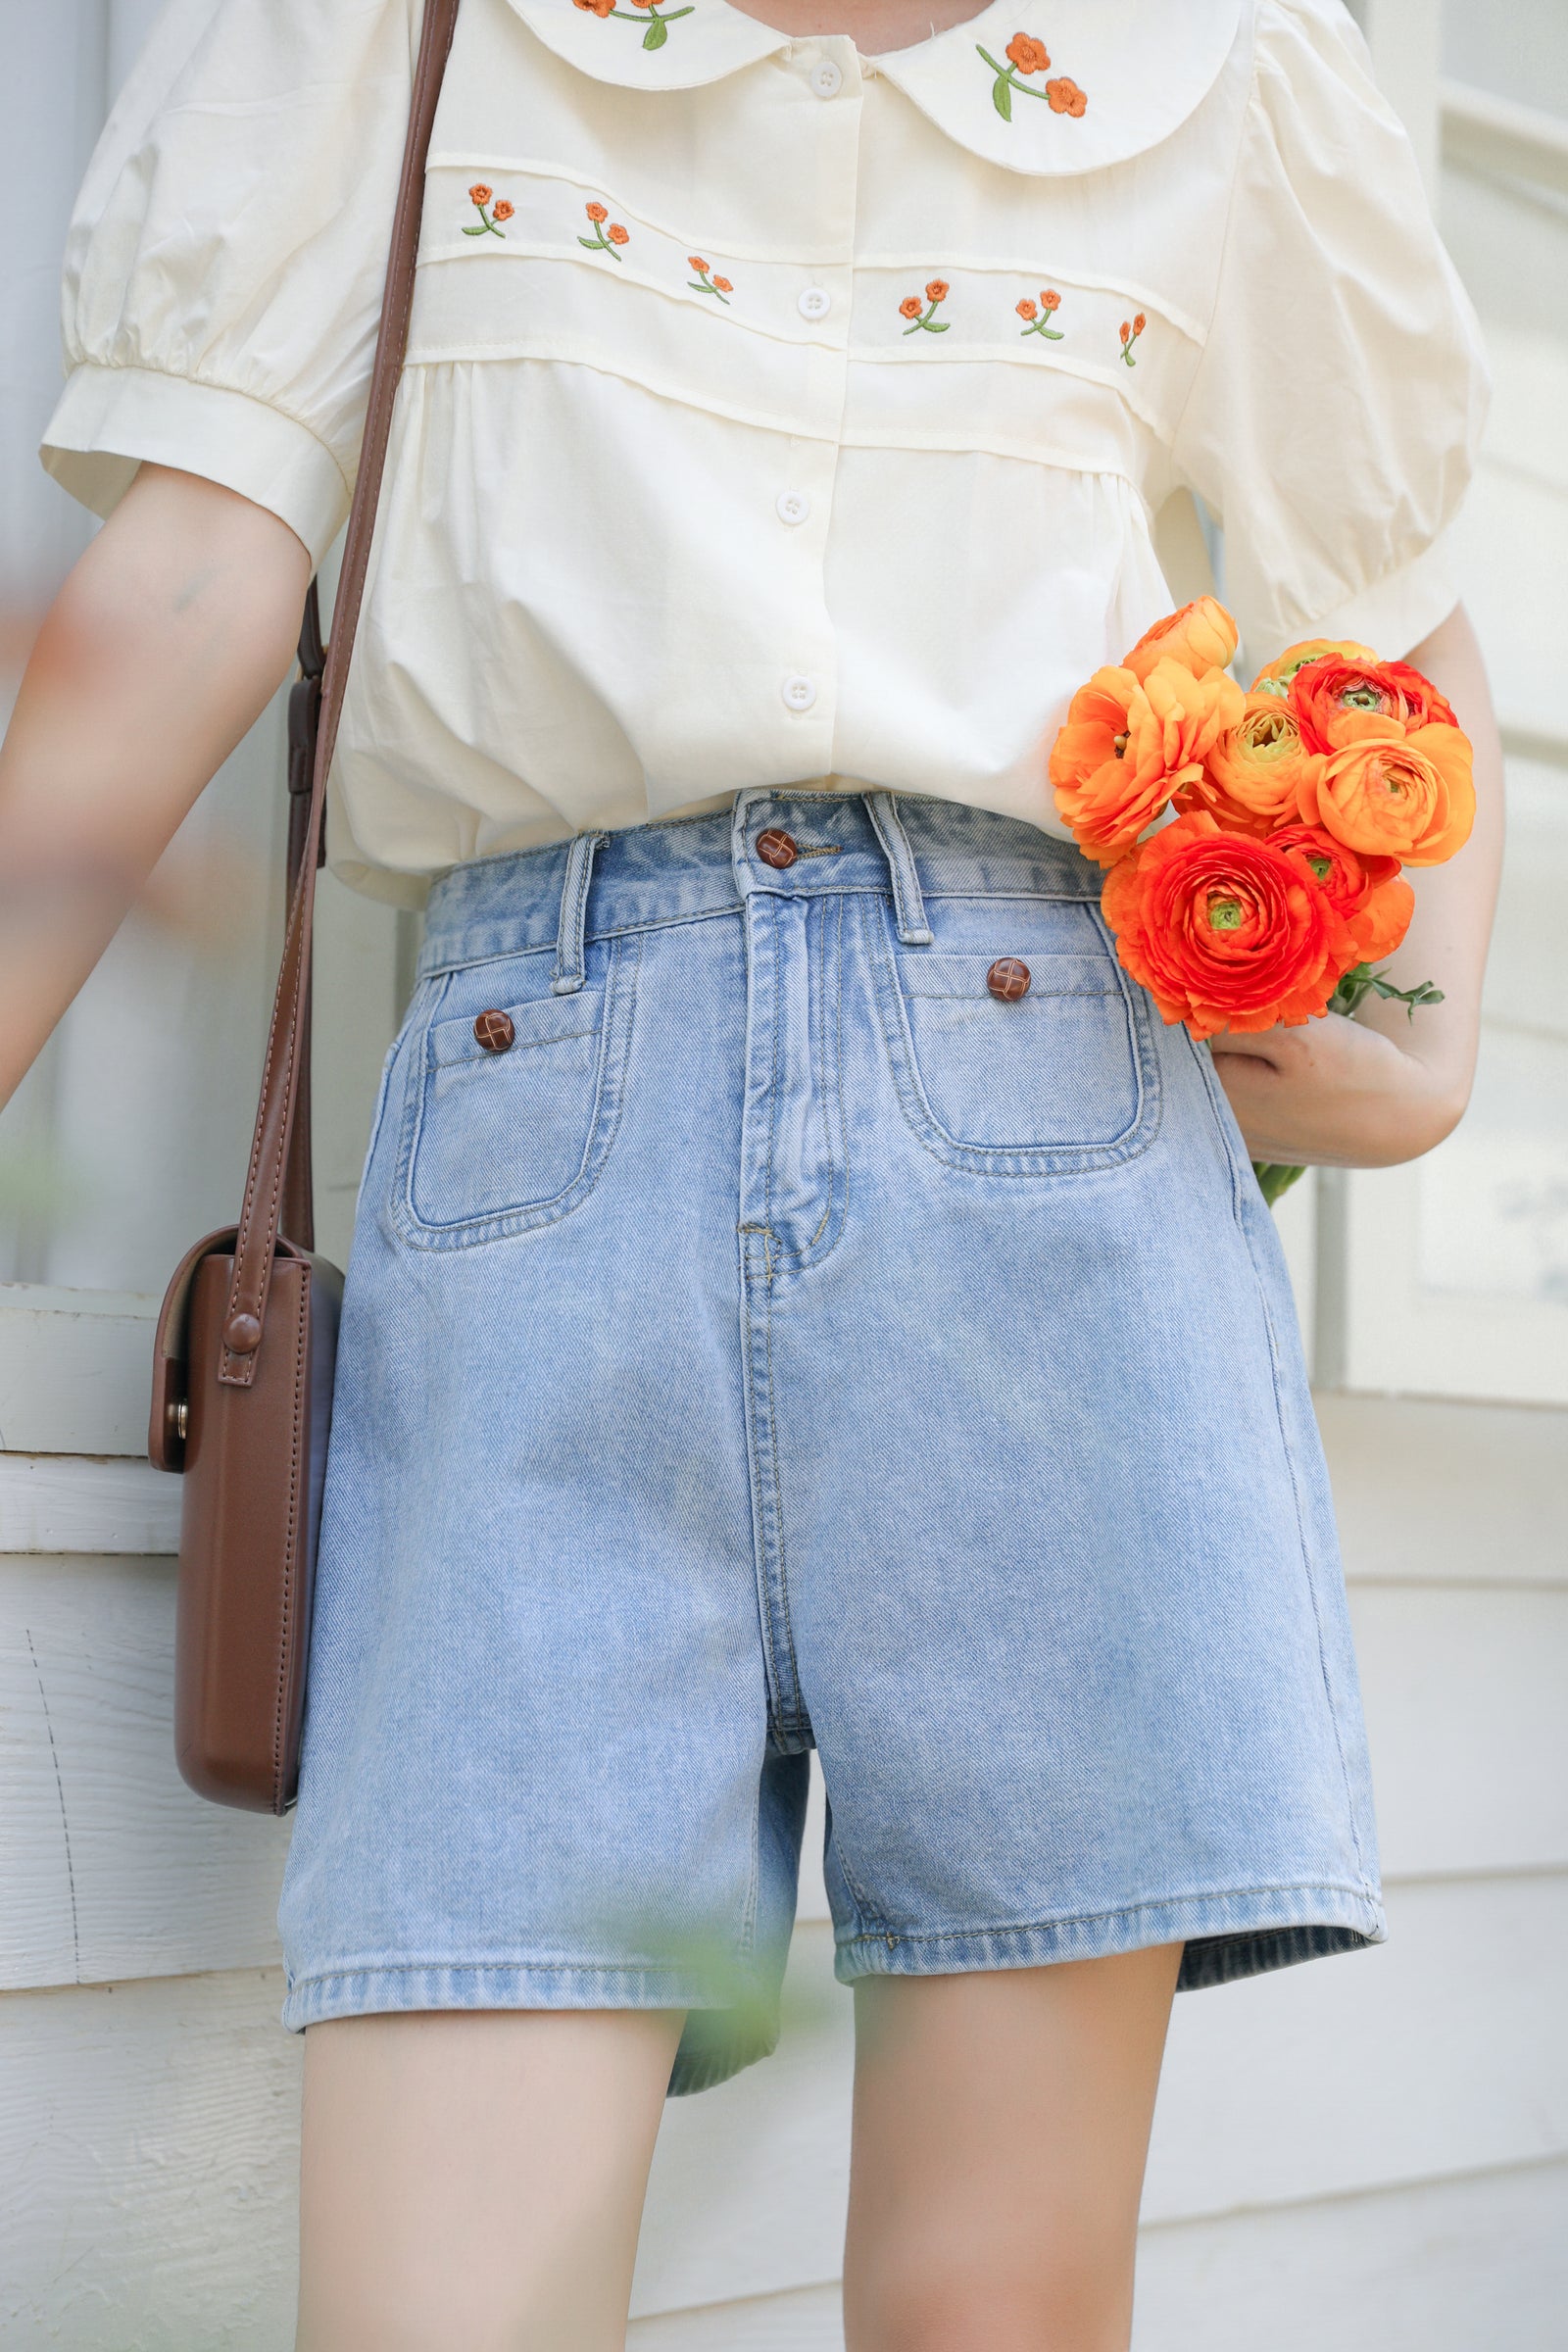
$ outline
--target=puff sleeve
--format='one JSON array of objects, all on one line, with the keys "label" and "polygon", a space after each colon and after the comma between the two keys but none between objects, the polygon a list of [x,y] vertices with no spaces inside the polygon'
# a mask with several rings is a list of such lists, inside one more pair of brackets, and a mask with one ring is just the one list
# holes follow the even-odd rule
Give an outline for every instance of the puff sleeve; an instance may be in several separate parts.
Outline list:
[{"label": "puff sleeve", "polygon": [[1492,386],[1476,315],[1438,235],[1408,137],[1375,83],[1362,35],[1338,0],[1259,0],[1252,87],[1239,151],[1211,326],[1171,448],[1179,472],[1225,524],[1225,592],[1254,666],[1304,636],[1353,637],[1398,659],[1444,618],[1458,599],[1443,541],[1472,471]]},{"label": "puff sleeve", "polygon": [[355,474],[412,86],[419,0],[171,0],[131,74],[95,149],[69,230],[62,298],[66,384],[39,452],[50,473],[94,512],[107,516],[145,459],[220,481],[280,515],[318,560],[345,519]]}]

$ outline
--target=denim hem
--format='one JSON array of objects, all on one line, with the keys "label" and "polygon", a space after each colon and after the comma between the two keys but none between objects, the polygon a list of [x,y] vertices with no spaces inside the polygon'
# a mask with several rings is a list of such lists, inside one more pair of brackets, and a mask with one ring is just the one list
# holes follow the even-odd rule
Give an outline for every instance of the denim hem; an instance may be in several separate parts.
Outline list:
[{"label": "denim hem", "polygon": [[1176,1989],[1196,1989],[1388,1939],[1385,1915],[1379,1901],[1343,1886],[1302,1885],[1226,1890],[1033,1923],[942,1931],[866,1931],[839,1940],[834,1973],[845,1984],[868,1975],[952,1974],[1023,1967],[1098,1957],[1182,1940],[1187,1943]]},{"label": "denim hem", "polygon": [[710,2087],[774,2051],[779,2034],[775,2005],[752,2003],[739,2012],[712,2006],[712,1986],[700,1984],[689,1972],[648,1964],[580,1966],[556,1963],[401,1963],[303,1976],[288,1984],[279,2020],[290,2033],[338,2018],[433,2010],[688,2010],[668,2087],[669,2096],[679,2096]]}]

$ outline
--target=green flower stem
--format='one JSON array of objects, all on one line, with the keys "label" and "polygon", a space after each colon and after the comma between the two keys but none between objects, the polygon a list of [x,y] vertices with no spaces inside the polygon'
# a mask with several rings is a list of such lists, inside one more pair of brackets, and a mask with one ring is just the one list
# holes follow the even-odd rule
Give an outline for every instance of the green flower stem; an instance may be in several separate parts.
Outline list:
[{"label": "green flower stem", "polygon": [[943,332],[948,331],[949,321],[938,321],[933,324],[934,314],[938,306],[934,300],[929,305],[925,313],[903,331],[906,336],[917,331]]},{"label": "green flower stem", "polygon": [[692,4],[661,14],[654,10],[631,12],[613,9],[609,14],[618,20],[642,24],[644,28],[643,46],[645,50],[654,50],[663,46],[667,38],[667,25],[681,18],[694,12],[695,0]]},{"label": "green flower stem", "polygon": [[1011,121],[1011,94],[1013,90],[1048,103],[1047,91],[1030,87],[1025,81],[1018,79],[1012,67],[998,63],[982,45],[976,44],[976,50],[996,76],[993,91],[993,104],[1004,121]]},{"label": "green flower stem", "polygon": [[[1443,992],[1427,981],[1407,990],[1396,987],[1370,965],[1362,961],[1342,975],[1329,1001],[1327,1009],[1351,1016],[1368,993],[1406,1004],[1408,1017],[1412,1019],[1416,1004],[1443,1002]],[[1255,1161],[1250,1162],[1264,1199],[1270,1206],[1306,1171],[1302,1166]]]},{"label": "green flower stem", "polygon": [[692,289],[711,294],[724,305],[728,307],[728,297],[717,287],[706,279],[695,279],[687,281]]},{"label": "green flower stem", "polygon": [[618,248],[605,237],[602,232],[603,224],[595,223],[597,233],[592,237],[579,235],[578,240],[580,245],[592,250],[603,250],[618,261],[621,257]]},{"label": "green flower stem", "polygon": [[1264,1199],[1271,1208],[1286,1191],[1306,1172],[1305,1167],[1283,1163],[1268,1163],[1253,1160],[1251,1165]]},{"label": "green flower stem", "polygon": [[492,233],[504,240],[504,232],[491,219],[485,208],[479,206],[481,225],[465,225],[463,233],[473,235]]},{"label": "green flower stem", "polygon": [[1053,339],[1065,339],[1063,330],[1057,330],[1049,325],[1048,320],[1051,315],[1047,313],[1036,322],[1026,325],[1021,332],[1025,334],[1037,334]]}]

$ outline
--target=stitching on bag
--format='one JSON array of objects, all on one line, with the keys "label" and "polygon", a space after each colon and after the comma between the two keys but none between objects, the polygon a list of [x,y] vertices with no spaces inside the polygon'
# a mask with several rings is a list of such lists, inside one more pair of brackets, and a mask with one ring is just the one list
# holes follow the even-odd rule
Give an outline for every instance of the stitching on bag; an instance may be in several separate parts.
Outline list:
[{"label": "stitching on bag", "polygon": [[[300,1315],[296,1350],[293,1442],[291,1449],[286,1560],[290,1572],[298,1568],[298,1506],[302,1417],[301,1402],[306,1383],[311,1272],[306,1268],[302,1284],[302,1310]],[[284,1710],[288,1677],[289,1635],[293,1619],[292,1601],[294,1583],[292,1574],[285,1574],[282,1587],[279,1661],[274,1718],[272,1809],[276,1812],[284,1794]]]}]

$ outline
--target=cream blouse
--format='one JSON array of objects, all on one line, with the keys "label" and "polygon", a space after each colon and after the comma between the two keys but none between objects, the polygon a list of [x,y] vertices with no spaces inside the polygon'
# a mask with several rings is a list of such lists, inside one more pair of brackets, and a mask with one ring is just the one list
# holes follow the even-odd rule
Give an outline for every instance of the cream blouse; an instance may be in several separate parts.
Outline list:
[{"label": "cream blouse", "polygon": [[[1059,833],[1045,758],[1072,689],[1172,604],[1152,547],[1152,515],[1184,483],[1225,523],[1225,589],[1253,664],[1304,634],[1351,635],[1401,656],[1456,602],[1439,541],[1468,480],[1490,386],[1476,319],[1435,231],[1410,149],[1340,0],[1010,0],[909,48],[867,59],[847,36],[788,37],[718,0],[464,0],[430,152],[412,328],[333,779],[331,862],[360,887],[414,905],[431,872],[473,857],[723,805],[738,786],[845,780],[979,804]],[[54,475],[107,514],[144,458],[211,476],[277,513],[319,559],[344,521],[354,476],[417,33],[418,0],[171,0],[98,144],[69,237],[64,313],[69,378],[42,449]]]}]

